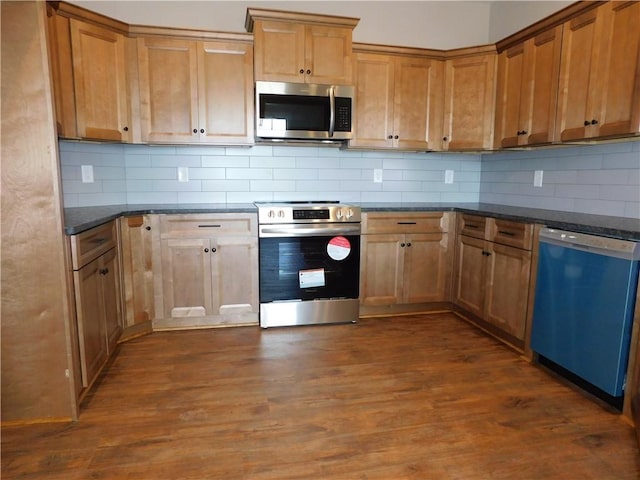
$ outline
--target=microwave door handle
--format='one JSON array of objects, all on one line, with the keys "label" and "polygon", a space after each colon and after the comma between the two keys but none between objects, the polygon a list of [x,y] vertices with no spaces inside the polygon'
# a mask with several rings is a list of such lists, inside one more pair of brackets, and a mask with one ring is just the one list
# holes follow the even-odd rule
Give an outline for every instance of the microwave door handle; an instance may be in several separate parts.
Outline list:
[{"label": "microwave door handle", "polygon": [[335,93],[334,86],[329,87],[330,114],[329,129],[329,137],[333,137],[335,128]]}]

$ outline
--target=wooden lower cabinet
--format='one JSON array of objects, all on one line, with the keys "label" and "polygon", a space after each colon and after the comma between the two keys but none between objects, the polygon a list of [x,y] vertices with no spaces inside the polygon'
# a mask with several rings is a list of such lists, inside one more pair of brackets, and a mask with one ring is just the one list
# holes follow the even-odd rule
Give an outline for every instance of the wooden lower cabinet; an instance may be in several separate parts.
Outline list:
[{"label": "wooden lower cabinet", "polygon": [[[364,306],[396,305],[446,301],[449,295],[450,263],[452,256],[452,250],[449,245],[449,233],[445,230],[448,224],[442,217],[450,214],[439,212],[430,214],[401,214],[370,213],[365,221],[365,233],[362,237],[361,280],[360,302]],[[366,233],[370,232],[395,230],[401,232],[411,230],[411,233]],[[420,229],[431,233],[419,233]]]},{"label": "wooden lower cabinet", "polygon": [[120,274],[116,245],[115,222],[104,225],[71,237],[74,268],[74,283],[82,384],[85,389],[92,385],[110,356],[115,350],[121,331]]},{"label": "wooden lower cabinet", "polygon": [[122,282],[123,330],[121,337],[121,341],[147,333],[152,332],[152,321],[154,317],[152,255],[152,232],[151,219],[149,215],[138,215],[129,217],[120,217],[119,222],[119,257],[121,262]]},{"label": "wooden lower cabinet", "polygon": [[[524,349],[528,316],[532,255],[532,225],[521,223],[467,215],[460,215],[457,244],[454,289],[454,303],[465,312],[471,314],[474,320],[478,320],[493,333],[501,336],[517,348]],[[499,243],[504,241],[513,245]]]},{"label": "wooden lower cabinet", "polygon": [[[162,270],[156,284],[161,294],[156,296],[156,317],[153,323],[153,329],[189,328],[245,324],[256,324],[258,320],[258,283],[257,234],[252,230],[257,220],[247,216],[234,223],[233,214],[224,214],[215,218],[206,217],[198,220],[197,215],[185,216],[168,216],[164,219],[159,242],[161,263],[155,271]],[[239,234],[246,224],[248,230],[243,234]]]}]

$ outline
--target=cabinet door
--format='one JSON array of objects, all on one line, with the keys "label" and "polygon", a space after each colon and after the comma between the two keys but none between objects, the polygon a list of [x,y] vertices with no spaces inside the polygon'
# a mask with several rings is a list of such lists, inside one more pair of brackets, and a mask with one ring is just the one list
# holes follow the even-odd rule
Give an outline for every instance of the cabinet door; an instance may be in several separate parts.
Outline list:
[{"label": "cabinet door", "polygon": [[161,142],[192,143],[199,140],[197,72],[197,51],[195,42],[171,39],[155,38],[138,38],[139,81],[140,93],[140,116],[142,140],[148,142]]},{"label": "cabinet door", "polygon": [[604,17],[603,38],[597,42],[600,49],[598,67],[596,71],[595,94],[599,94],[600,102],[594,109],[593,117],[598,122],[592,130],[592,136],[606,137],[611,136],[621,136],[640,132],[640,2],[630,1],[628,2],[610,2],[598,8],[599,14]]},{"label": "cabinet door", "polygon": [[350,146],[360,147],[364,146],[378,148],[393,147],[393,139],[388,137],[393,133],[393,98],[395,85],[394,80],[394,64],[388,55],[356,53],[356,80],[357,98],[355,106],[354,125],[354,138],[349,142]]},{"label": "cabinet door", "polygon": [[400,245],[404,239],[403,235],[374,234],[376,235],[362,235],[362,253],[363,251],[361,278],[361,304],[366,305],[385,305],[402,303],[402,285],[404,250]]},{"label": "cabinet door", "polygon": [[272,81],[304,82],[305,74],[305,29],[304,25],[293,23],[256,20],[254,28],[254,56],[255,80]]},{"label": "cabinet door", "polygon": [[125,36],[106,29],[71,19],[70,23],[73,63],[77,132],[79,137],[118,141],[126,141],[130,138],[129,119],[129,110],[125,68]]},{"label": "cabinet door", "polygon": [[406,149],[432,149],[435,143],[440,146],[440,138],[442,134],[443,91],[444,87],[443,80],[444,67],[443,62],[411,57],[398,57],[395,62],[394,116],[393,133],[395,146]]},{"label": "cabinet door", "polygon": [[107,347],[107,353],[110,354],[114,351],[121,332],[122,332],[120,294],[120,274],[117,254],[117,250],[114,248],[102,256],[100,269],[104,309],[105,332]]},{"label": "cabinet door", "polygon": [[531,252],[524,250],[494,243],[491,250],[486,258],[488,263],[487,282],[488,287],[485,320],[519,340],[524,340],[527,310],[531,256]]},{"label": "cabinet door", "polygon": [[210,238],[166,238],[161,240],[162,276],[164,318],[202,317],[213,314],[212,293],[211,255]]},{"label": "cabinet door", "polygon": [[146,216],[136,216],[132,217],[121,217],[120,222],[120,257],[122,266],[123,292],[123,326],[127,328],[142,324],[148,323],[154,318],[153,297],[152,247],[152,241],[149,220]]},{"label": "cabinet door", "polygon": [[251,143],[253,139],[253,104],[253,50],[251,45],[247,44],[224,42],[198,42],[198,77],[199,129],[200,141],[208,143]]},{"label": "cabinet door", "polygon": [[100,272],[100,257],[74,272],[74,283],[76,303],[82,381],[83,387],[90,387],[108,357],[102,289],[102,276]]},{"label": "cabinet door", "polygon": [[348,85],[353,84],[352,61],[352,30],[348,28],[335,28],[322,26],[308,25],[305,29],[305,59],[304,63],[305,73],[305,81],[309,83]]},{"label": "cabinet door", "polygon": [[562,25],[530,39],[525,57],[526,73],[522,97],[520,121],[521,128],[520,145],[531,145],[552,143],[555,139],[555,126],[562,37]]},{"label": "cabinet door", "polygon": [[586,138],[589,134],[587,130],[592,119],[593,101],[591,97],[595,75],[595,69],[597,64],[596,53],[600,52],[595,48],[597,32],[602,29],[602,21],[597,21],[598,8],[588,11],[569,21],[564,26],[562,44],[562,55],[556,127],[556,140],[567,141]]},{"label": "cabinet door", "polygon": [[404,252],[403,303],[416,303],[444,301],[446,296],[447,266],[447,233],[435,233],[433,234],[412,234],[406,236]]},{"label": "cabinet door", "polygon": [[250,321],[248,314],[254,314],[258,312],[258,282],[256,266],[258,262],[257,237],[244,237],[222,236],[213,240],[211,245],[213,250],[211,254],[212,268],[212,313],[220,315],[218,323],[224,324],[243,323]]},{"label": "cabinet door", "polygon": [[501,53],[498,58],[497,96],[496,101],[496,120],[495,135],[497,146],[503,148],[517,146],[522,135],[523,127],[520,122],[521,100],[523,88],[525,81],[525,43],[521,43]]},{"label": "cabinet door", "polygon": [[458,239],[457,252],[456,280],[455,285],[455,300],[458,305],[473,314],[482,317],[484,313],[486,269],[485,255],[485,241],[477,238],[460,235]]},{"label": "cabinet door", "polygon": [[448,150],[488,149],[492,147],[493,120],[495,89],[495,54],[483,54],[474,56],[451,59],[445,62],[445,96],[443,138],[443,149]]}]

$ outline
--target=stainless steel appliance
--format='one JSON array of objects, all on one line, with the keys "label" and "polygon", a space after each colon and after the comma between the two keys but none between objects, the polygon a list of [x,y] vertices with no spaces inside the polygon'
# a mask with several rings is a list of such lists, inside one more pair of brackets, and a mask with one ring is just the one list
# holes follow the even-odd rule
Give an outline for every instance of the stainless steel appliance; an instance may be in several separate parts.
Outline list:
[{"label": "stainless steel appliance", "polygon": [[640,244],[629,241],[546,228],[541,230],[532,330],[531,347],[538,355],[538,362],[556,371],[617,408],[622,408],[639,269]]},{"label": "stainless steel appliance", "polygon": [[288,140],[301,139],[327,141],[342,141],[352,138],[352,114],[354,106],[354,96],[355,88],[351,86],[257,81],[255,85],[256,99],[256,137],[266,139],[279,139]]},{"label": "stainless steel appliance", "polygon": [[357,322],[359,309],[359,287],[361,212],[359,207],[327,201],[310,202],[256,203],[258,210],[259,244],[259,280],[260,326],[264,328],[281,326]]}]

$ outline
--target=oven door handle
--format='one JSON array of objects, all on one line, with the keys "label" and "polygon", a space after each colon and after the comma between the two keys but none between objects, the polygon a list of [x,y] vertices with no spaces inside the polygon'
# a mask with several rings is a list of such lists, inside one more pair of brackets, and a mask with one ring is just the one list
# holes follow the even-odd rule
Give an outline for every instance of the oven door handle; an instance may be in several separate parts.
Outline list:
[{"label": "oven door handle", "polygon": [[284,226],[280,227],[276,226],[264,226],[259,228],[259,237],[291,237],[314,236],[326,236],[349,235],[360,235],[362,226],[358,225],[349,226],[343,225],[338,228],[334,227],[318,226],[306,226],[302,227],[294,226]]}]

